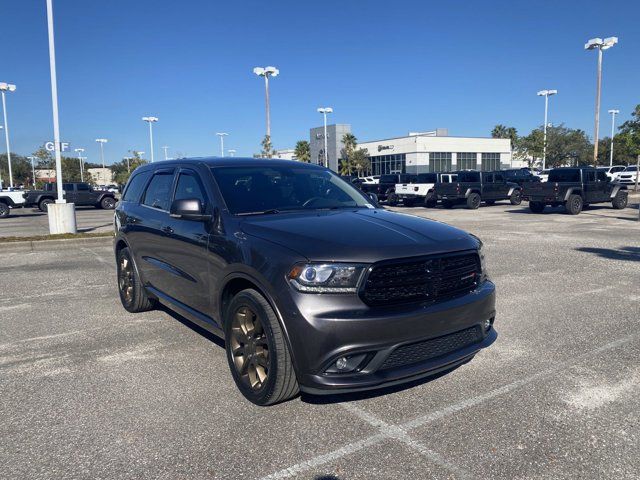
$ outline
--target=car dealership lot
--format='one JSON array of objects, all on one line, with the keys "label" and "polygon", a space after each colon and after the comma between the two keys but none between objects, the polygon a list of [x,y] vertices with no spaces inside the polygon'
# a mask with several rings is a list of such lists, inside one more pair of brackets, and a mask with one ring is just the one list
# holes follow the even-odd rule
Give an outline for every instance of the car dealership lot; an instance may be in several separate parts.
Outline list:
[{"label": "car dealership lot", "polygon": [[541,215],[529,214],[526,203],[518,207],[502,204],[473,211],[458,207],[452,210],[397,207],[393,209],[451,223],[479,236],[485,241],[490,273],[498,288],[497,342],[466,365],[436,379],[368,394],[330,397],[305,396],[273,407],[261,408],[248,403],[237,390],[229,373],[221,342],[173,314],[160,310],[132,316],[120,308],[111,246],[71,247],[65,252],[0,253],[3,294],[0,298],[0,475],[7,478],[264,478],[498,478],[635,478],[640,466],[637,453],[640,448],[640,332],[636,326],[640,315],[640,225],[637,210],[594,207],[575,217],[554,210]]},{"label": "car dealership lot", "polygon": [[[11,210],[11,216],[0,219],[0,237],[49,235],[48,215],[35,208],[17,208]],[[76,220],[79,233],[95,233],[109,231],[113,231],[113,226],[114,210],[107,210],[97,209],[93,207],[78,207],[76,210]]]}]

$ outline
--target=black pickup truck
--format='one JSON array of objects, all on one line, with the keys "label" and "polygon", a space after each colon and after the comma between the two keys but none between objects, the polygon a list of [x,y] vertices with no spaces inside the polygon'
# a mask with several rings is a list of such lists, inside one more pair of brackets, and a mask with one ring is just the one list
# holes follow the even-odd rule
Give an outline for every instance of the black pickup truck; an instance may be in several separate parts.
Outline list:
[{"label": "black pickup truck", "polygon": [[451,208],[457,204],[466,204],[468,209],[477,209],[483,200],[489,206],[500,200],[510,200],[512,205],[519,205],[522,200],[522,189],[517,183],[509,182],[501,171],[489,172],[483,172],[467,170],[458,172],[457,182],[451,183],[438,183],[435,187],[435,194],[445,208]]},{"label": "black pickup truck", "polygon": [[613,182],[609,179],[604,171],[599,171],[592,167],[564,167],[551,170],[547,182],[529,184],[525,186],[524,195],[528,197],[530,210],[535,213],[542,213],[546,205],[555,206],[564,205],[568,214],[577,215],[589,204],[611,202],[614,209],[622,209],[626,207],[628,200],[626,186]]},{"label": "black pickup truck", "polygon": [[[108,209],[114,209],[117,202],[115,196],[112,192],[95,190],[87,183],[63,183],[63,189],[65,193],[65,198],[68,203],[73,203],[77,206],[93,206],[97,208]],[[36,206],[43,212],[47,211],[48,205],[54,202],[57,198],[56,183],[46,183],[43,190],[31,190],[24,194],[25,200],[25,207]]]},{"label": "black pickup truck", "polygon": [[366,193],[375,193],[380,201],[385,201],[391,193],[395,192],[395,186],[399,183],[410,183],[415,177],[415,175],[409,174],[386,174],[380,176],[379,183],[375,184],[367,184],[363,183],[361,186],[361,190]]}]

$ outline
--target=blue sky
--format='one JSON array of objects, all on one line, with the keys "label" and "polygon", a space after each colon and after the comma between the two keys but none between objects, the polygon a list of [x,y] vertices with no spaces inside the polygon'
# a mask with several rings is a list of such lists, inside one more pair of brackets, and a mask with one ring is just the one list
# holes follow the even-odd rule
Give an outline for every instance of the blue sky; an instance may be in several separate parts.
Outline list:
[{"label": "blue sky", "polygon": [[[486,136],[497,122],[515,126],[523,134],[543,122],[543,100],[534,94],[542,88],[556,88],[560,93],[551,99],[550,121],[593,132],[596,53],[583,51],[584,42],[591,37],[617,35],[621,43],[605,53],[601,133],[610,131],[609,108],[620,108],[622,122],[640,100],[640,2],[634,1],[466,1],[276,1],[136,0],[54,0],[62,141],[69,141],[73,148],[84,147],[90,162],[99,160],[97,137],[109,138],[105,151],[108,163],[122,159],[130,148],[149,152],[147,125],[140,120],[143,115],[155,115],[161,120],[155,125],[156,157],[161,157],[161,145],[170,145],[170,155],[218,155],[219,145],[215,131],[229,132],[225,145],[246,156],[258,151],[264,131],[264,84],[251,72],[254,66],[276,65],[282,73],[272,81],[272,135],[275,148],[293,147],[298,139],[308,139],[308,128],[322,124],[317,106],[333,106],[335,113],[329,121],[351,124],[354,134],[362,140],[399,136],[414,131],[446,127],[453,136]],[[45,0],[1,0],[2,24],[0,31],[0,80],[16,84],[19,90],[7,97],[13,151],[27,155],[53,136],[52,129]]]}]

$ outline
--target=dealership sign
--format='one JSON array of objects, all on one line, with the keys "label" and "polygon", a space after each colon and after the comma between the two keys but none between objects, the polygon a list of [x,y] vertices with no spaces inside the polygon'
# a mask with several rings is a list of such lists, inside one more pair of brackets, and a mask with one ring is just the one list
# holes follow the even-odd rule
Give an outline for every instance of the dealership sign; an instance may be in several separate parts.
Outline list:
[{"label": "dealership sign", "polygon": [[[51,152],[55,151],[55,143],[51,141],[44,143],[44,146],[46,150]],[[63,152],[69,150],[70,144],[67,142],[60,142],[60,151]]]},{"label": "dealership sign", "polygon": [[378,148],[378,152],[385,150],[393,150],[394,148],[394,146],[392,145],[378,145],[377,150]]}]

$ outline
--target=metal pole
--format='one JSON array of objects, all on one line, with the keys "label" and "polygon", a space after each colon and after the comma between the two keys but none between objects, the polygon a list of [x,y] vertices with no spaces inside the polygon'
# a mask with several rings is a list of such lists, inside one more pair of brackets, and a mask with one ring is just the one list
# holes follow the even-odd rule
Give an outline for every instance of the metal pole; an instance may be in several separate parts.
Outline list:
[{"label": "metal pole", "polygon": [[82,157],[81,155],[80,160],[81,177],[81,181],[84,182],[84,163],[85,157]]},{"label": "metal pole", "polygon": [[[103,169],[107,168],[105,166],[104,154],[103,147],[104,142],[99,142],[100,143],[101,153],[102,167]],[[104,172],[101,173],[104,175]]]},{"label": "metal pole", "polygon": [[265,77],[265,84],[266,106],[266,134],[271,144],[270,121],[270,109],[269,86],[269,74],[265,72],[264,79]]},{"label": "metal pole", "polygon": [[597,166],[598,149],[599,129],[600,100],[601,94],[602,68],[602,47],[599,45],[598,50],[597,83],[596,101],[595,112],[595,117],[594,140],[594,166],[598,167]]},{"label": "metal pole", "polygon": [[224,136],[222,135],[220,135],[221,147],[221,157],[224,157]]},{"label": "metal pole", "polygon": [[548,113],[548,101],[549,95],[547,94],[549,93],[545,94],[545,106],[544,127],[543,150],[543,170],[547,169],[546,168],[546,158],[547,136]]},{"label": "metal pole", "polygon": [[615,121],[615,116],[616,114],[614,110],[612,113],[611,139],[610,146],[610,167],[613,166],[613,149],[614,141]]},{"label": "metal pole", "polygon": [[35,173],[34,158],[35,157],[31,156],[28,158],[31,160],[32,172],[32,185],[35,190],[36,183],[35,178]]},{"label": "metal pole", "polygon": [[149,132],[150,138],[151,158],[151,163],[155,162],[154,161],[154,153],[153,138],[152,123],[154,122],[149,121]]},{"label": "metal pole", "polygon": [[328,150],[327,129],[327,113],[323,111],[324,123],[324,145],[325,149],[324,154],[325,160],[325,164],[324,166],[328,168],[328,153],[327,148]]},{"label": "metal pole", "polygon": [[5,96],[5,92],[3,89],[2,94],[2,100],[4,120],[4,125],[6,144],[8,164],[9,174],[9,180],[10,188],[13,188],[12,168],[11,159],[10,147],[9,134],[9,130],[7,118],[6,100]]},{"label": "metal pole", "polygon": [[126,157],[127,163],[128,174],[129,172],[130,174],[130,157]]},{"label": "metal pole", "polygon": [[62,169],[61,162],[59,122],[58,110],[57,81],[55,55],[54,34],[53,13],[52,0],[47,0],[46,4],[47,6],[48,30],[49,46],[50,67],[52,98],[53,117],[54,129],[54,141],[56,165],[57,198],[56,203],[66,203],[64,196],[64,191],[62,185]]},{"label": "metal pole", "polygon": [[164,146],[162,147],[164,151],[164,159],[165,161],[169,159],[168,158],[167,151],[169,147],[168,146]]}]

